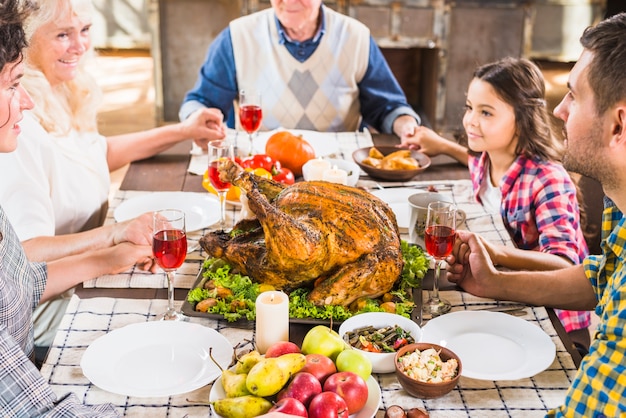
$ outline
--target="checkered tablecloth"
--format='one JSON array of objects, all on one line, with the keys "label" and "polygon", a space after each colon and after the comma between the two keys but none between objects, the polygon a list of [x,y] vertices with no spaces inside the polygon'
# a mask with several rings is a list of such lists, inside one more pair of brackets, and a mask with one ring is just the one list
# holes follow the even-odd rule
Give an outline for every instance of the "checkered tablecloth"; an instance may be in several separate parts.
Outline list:
[{"label": "checkered tablecloth", "polygon": [[[211,386],[206,386],[189,393],[168,397],[144,398],[128,397],[107,392],[91,384],[82,373],[80,362],[83,353],[93,341],[111,331],[129,324],[151,320],[166,309],[166,300],[148,300],[101,298],[82,299],[74,295],[41,372],[58,396],[73,391],[87,404],[113,403],[122,415],[129,417],[211,417],[210,407],[200,403],[208,400]],[[395,404],[408,408],[416,407],[429,411],[431,418],[478,417],[541,417],[549,410],[563,402],[565,392],[577,369],[553,327],[545,309],[528,307],[524,319],[540,327],[549,335],[556,346],[556,357],[549,368],[533,377],[512,381],[485,381],[462,377],[458,386],[450,393],[438,399],[424,400],[411,397],[402,388],[393,374],[374,374],[382,392],[380,407],[377,417],[382,417],[386,408]],[[200,318],[189,318],[194,322],[213,328],[225,336],[233,346],[239,345],[243,351],[251,350],[254,330],[231,327],[226,321]],[[495,304],[493,300],[481,299],[458,291],[445,291],[441,294],[452,302],[454,310],[483,308]]]}]

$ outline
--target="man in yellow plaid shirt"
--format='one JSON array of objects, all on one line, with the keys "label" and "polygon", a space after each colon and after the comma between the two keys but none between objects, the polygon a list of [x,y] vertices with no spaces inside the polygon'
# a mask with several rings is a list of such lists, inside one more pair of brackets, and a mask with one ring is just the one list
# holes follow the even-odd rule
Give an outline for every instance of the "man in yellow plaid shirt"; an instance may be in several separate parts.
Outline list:
[{"label": "man in yellow plaid shirt", "polygon": [[568,92],[553,113],[565,122],[566,152],[562,163],[566,169],[594,178],[600,182],[606,195],[602,227],[602,255],[590,255],[579,265],[556,271],[545,272],[501,271],[496,270],[480,240],[469,232],[459,230],[454,252],[449,261],[448,279],[474,295],[505,300],[514,300],[531,304],[571,310],[595,310],[601,321],[589,352],[584,358],[561,406],[549,412],[548,416],[587,417],[611,417],[626,416],[626,261],[626,218],[623,214],[626,208],[626,14],[622,13],[605,20],[585,31],[581,38],[583,52],[569,75]]}]

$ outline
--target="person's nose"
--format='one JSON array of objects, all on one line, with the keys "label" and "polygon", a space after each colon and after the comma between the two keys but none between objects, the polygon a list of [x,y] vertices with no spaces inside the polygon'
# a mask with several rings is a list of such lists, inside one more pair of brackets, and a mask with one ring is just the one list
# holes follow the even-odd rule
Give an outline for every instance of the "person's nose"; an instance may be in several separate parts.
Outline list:
[{"label": "person's nose", "polygon": [[566,102],[566,98],[563,98],[559,104],[554,108],[553,112],[554,116],[566,122],[568,115]]},{"label": "person's nose", "polygon": [[71,50],[76,53],[79,54],[83,54],[86,50],[87,49],[85,43],[82,38],[78,37],[72,40],[71,46]]},{"label": "person's nose", "polygon": [[34,103],[31,97],[24,87],[20,85],[19,87],[20,101],[20,106],[21,110],[28,110],[33,108],[34,107]]},{"label": "person's nose", "polygon": [[464,123],[468,125],[469,126],[477,126],[477,122],[478,118],[476,116],[476,112],[469,110],[470,111],[466,111],[466,112],[463,119]]}]

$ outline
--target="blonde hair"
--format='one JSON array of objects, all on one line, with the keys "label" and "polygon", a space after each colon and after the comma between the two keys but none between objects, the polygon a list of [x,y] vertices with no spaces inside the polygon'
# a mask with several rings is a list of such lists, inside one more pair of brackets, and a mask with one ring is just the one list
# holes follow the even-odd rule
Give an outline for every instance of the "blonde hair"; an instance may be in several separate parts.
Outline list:
[{"label": "blonde hair", "polygon": [[25,31],[30,45],[24,52],[24,56],[26,65],[25,74],[21,82],[33,99],[35,106],[32,111],[46,131],[56,136],[65,136],[72,130],[97,132],[97,109],[101,102],[102,93],[94,78],[86,71],[86,61],[94,56],[92,46],[80,61],[75,79],[52,86],[39,66],[37,52],[41,50],[36,46],[37,31],[44,25],[75,15],[83,20],[89,20],[93,14],[93,6],[90,0],[38,0],[39,9],[31,15],[25,23]]}]

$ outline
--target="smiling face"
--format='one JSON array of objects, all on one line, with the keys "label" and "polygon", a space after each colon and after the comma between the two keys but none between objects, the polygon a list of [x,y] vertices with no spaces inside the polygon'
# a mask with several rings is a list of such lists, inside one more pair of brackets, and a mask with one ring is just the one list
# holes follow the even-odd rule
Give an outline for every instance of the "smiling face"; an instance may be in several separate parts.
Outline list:
[{"label": "smiling face", "polygon": [[[90,32],[91,20],[89,13],[78,13],[74,10],[68,10],[70,6],[59,6],[52,19],[44,23],[33,33],[28,51],[29,61],[42,71],[52,86],[71,80],[76,76],[81,59],[91,46]],[[65,1],[58,4],[70,4]]]},{"label": "smiling face", "polygon": [[463,123],[467,136],[469,148],[476,152],[492,152],[505,153],[509,155],[514,155],[517,142],[515,113],[513,107],[501,99],[496,93],[491,84],[474,77],[469,86],[466,103],[466,109],[463,119]]},{"label": "smiling face", "polygon": [[303,41],[312,38],[315,34],[317,30],[321,3],[321,0],[271,0],[271,4],[278,19],[283,26],[289,37],[297,41]]},{"label": "smiling face", "polygon": [[20,128],[18,122],[23,118],[22,111],[26,109],[32,109],[33,103],[30,97],[19,82],[24,72],[23,63],[11,63],[6,65],[0,73],[0,152],[6,153],[15,150],[17,143],[17,138],[20,133]]}]

